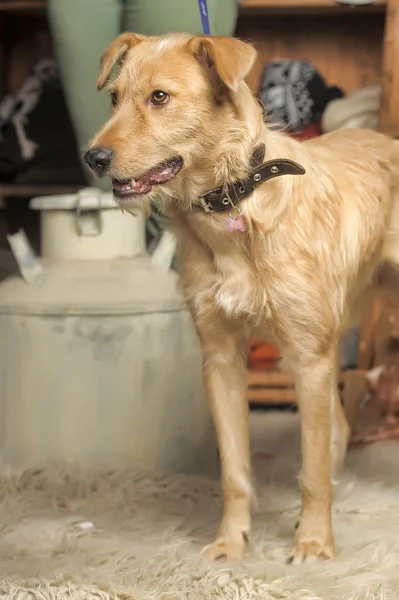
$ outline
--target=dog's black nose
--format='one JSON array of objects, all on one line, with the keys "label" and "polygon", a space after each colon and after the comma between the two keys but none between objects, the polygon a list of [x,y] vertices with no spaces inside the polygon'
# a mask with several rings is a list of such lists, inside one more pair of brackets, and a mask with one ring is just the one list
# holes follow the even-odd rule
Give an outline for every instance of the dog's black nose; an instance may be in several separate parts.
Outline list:
[{"label": "dog's black nose", "polygon": [[84,161],[89,165],[91,169],[99,175],[104,175],[110,165],[112,158],[113,153],[112,149],[103,147],[97,147],[87,151],[84,157]]}]

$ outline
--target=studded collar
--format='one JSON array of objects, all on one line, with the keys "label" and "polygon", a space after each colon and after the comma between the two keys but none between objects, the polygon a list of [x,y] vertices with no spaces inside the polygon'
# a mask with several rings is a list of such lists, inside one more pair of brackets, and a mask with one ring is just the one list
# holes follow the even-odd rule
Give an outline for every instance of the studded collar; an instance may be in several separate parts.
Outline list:
[{"label": "studded collar", "polygon": [[236,181],[228,186],[215,188],[207,192],[199,197],[199,204],[195,207],[203,210],[207,213],[219,212],[226,211],[238,206],[241,201],[251,195],[256,188],[263,183],[273,178],[288,174],[295,175],[303,175],[306,171],[302,166],[294,161],[287,159],[277,159],[263,162],[265,151],[265,145],[261,144],[255,150],[252,156],[251,163],[252,170],[245,179]]}]

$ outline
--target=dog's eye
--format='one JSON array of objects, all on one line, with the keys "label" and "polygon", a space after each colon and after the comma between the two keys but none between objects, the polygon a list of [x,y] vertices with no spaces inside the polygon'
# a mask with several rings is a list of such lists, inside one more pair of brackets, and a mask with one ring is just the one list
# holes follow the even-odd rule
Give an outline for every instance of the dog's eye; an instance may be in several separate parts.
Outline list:
[{"label": "dog's eye", "polygon": [[111,93],[111,103],[113,108],[115,108],[117,106],[118,102],[117,94],[115,93]]},{"label": "dog's eye", "polygon": [[151,100],[152,104],[156,105],[160,105],[165,104],[169,101],[170,97],[167,93],[161,90],[157,90],[152,93]]}]

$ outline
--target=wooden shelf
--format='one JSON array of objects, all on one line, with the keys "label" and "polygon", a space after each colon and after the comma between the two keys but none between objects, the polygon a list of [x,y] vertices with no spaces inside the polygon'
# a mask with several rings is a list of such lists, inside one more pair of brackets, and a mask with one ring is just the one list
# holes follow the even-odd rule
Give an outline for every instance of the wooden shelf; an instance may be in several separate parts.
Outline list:
[{"label": "wooden shelf", "polygon": [[279,7],[284,8],[309,8],[330,7],[328,8],[343,6],[356,9],[367,6],[386,5],[388,0],[374,0],[372,3],[364,5],[351,5],[333,0],[242,0],[242,8],[259,7],[267,8],[271,7],[275,8]]},{"label": "wooden shelf", "polygon": [[281,387],[294,387],[294,378],[291,373],[274,370],[270,371],[264,370],[256,370],[250,369],[248,372],[248,385],[256,387],[258,386]]},{"label": "wooden shelf", "polygon": [[291,405],[296,403],[295,399],[294,378],[291,373],[274,370],[262,370],[248,369],[248,391],[247,396],[249,404],[255,404],[268,406],[273,405]]},{"label": "wooden shelf", "polygon": [[12,0],[4,1],[0,0],[0,13],[5,12],[10,13],[18,11],[41,10],[45,9],[46,5],[46,0]]},{"label": "wooden shelf", "polygon": [[[295,10],[314,10],[323,9],[348,10],[367,11],[384,8],[387,4],[387,0],[374,0],[371,4],[355,6],[348,5],[332,0],[242,0],[241,9],[245,11],[247,9],[257,9],[278,11]],[[30,9],[45,9],[46,5],[46,0],[0,0],[0,12],[9,12]]]},{"label": "wooden shelf", "polygon": [[250,388],[247,395],[249,404],[255,404],[267,406],[292,405],[296,404],[295,390],[292,388]]},{"label": "wooden shelf", "polygon": [[34,185],[0,184],[0,197],[21,197],[19,198],[39,196],[76,193],[83,186],[38,185]]},{"label": "wooden shelf", "polygon": [[[274,370],[268,370],[248,369],[248,383],[247,398],[250,405],[271,406],[296,405],[296,396],[294,382],[294,378],[293,373]],[[349,370],[342,371],[339,375],[339,383],[344,385],[345,390],[344,394],[345,402],[352,403],[351,395],[353,390],[353,385],[362,390],[367,386],[364,376],[365,370]],[[348,407],[347,413],[358,411],[358,406],[356,403]]]},{"label": "wooden shelf", "polygon": [[380,12],[384,10],[387,4],[387,0],[374,0],[372,4],[362,5],[350,5],[333,0],[242,0],[241,9],[244,13],[252,11],[261,12],[286,13],[287,11],[294,12],[315,12],[332,11],[335,13],[351,11],[362,12]]}]

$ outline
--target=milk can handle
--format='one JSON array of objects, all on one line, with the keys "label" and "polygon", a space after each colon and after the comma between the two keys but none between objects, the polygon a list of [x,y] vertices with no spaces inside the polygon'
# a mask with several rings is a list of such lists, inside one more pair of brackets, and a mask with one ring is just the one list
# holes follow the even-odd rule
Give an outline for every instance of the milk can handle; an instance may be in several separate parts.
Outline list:
[{"label": "milk can handle", "polygon": [[[75,219],[76,229],[79,236],[98,236],[102,233],[103,227],[101,211],[101,190],[94,188],[85,188],[78,191],[77,196]],[[82,209],[82,197],[89,195],[95,195],[97,199],[98,207],[89,211],[93,217],[90,220],[90,226],[85,225],[84,220],[84,212],[89,212]]]},{"label": "milk can handle", "polygon": [[174,234],[171,231],[167,230],[162,233],[162,234],[160,239],[151,257],[152,264],[160,268],[165,271],[168,271],[171,267],[175,255],[176,249],[176,239]]}]

